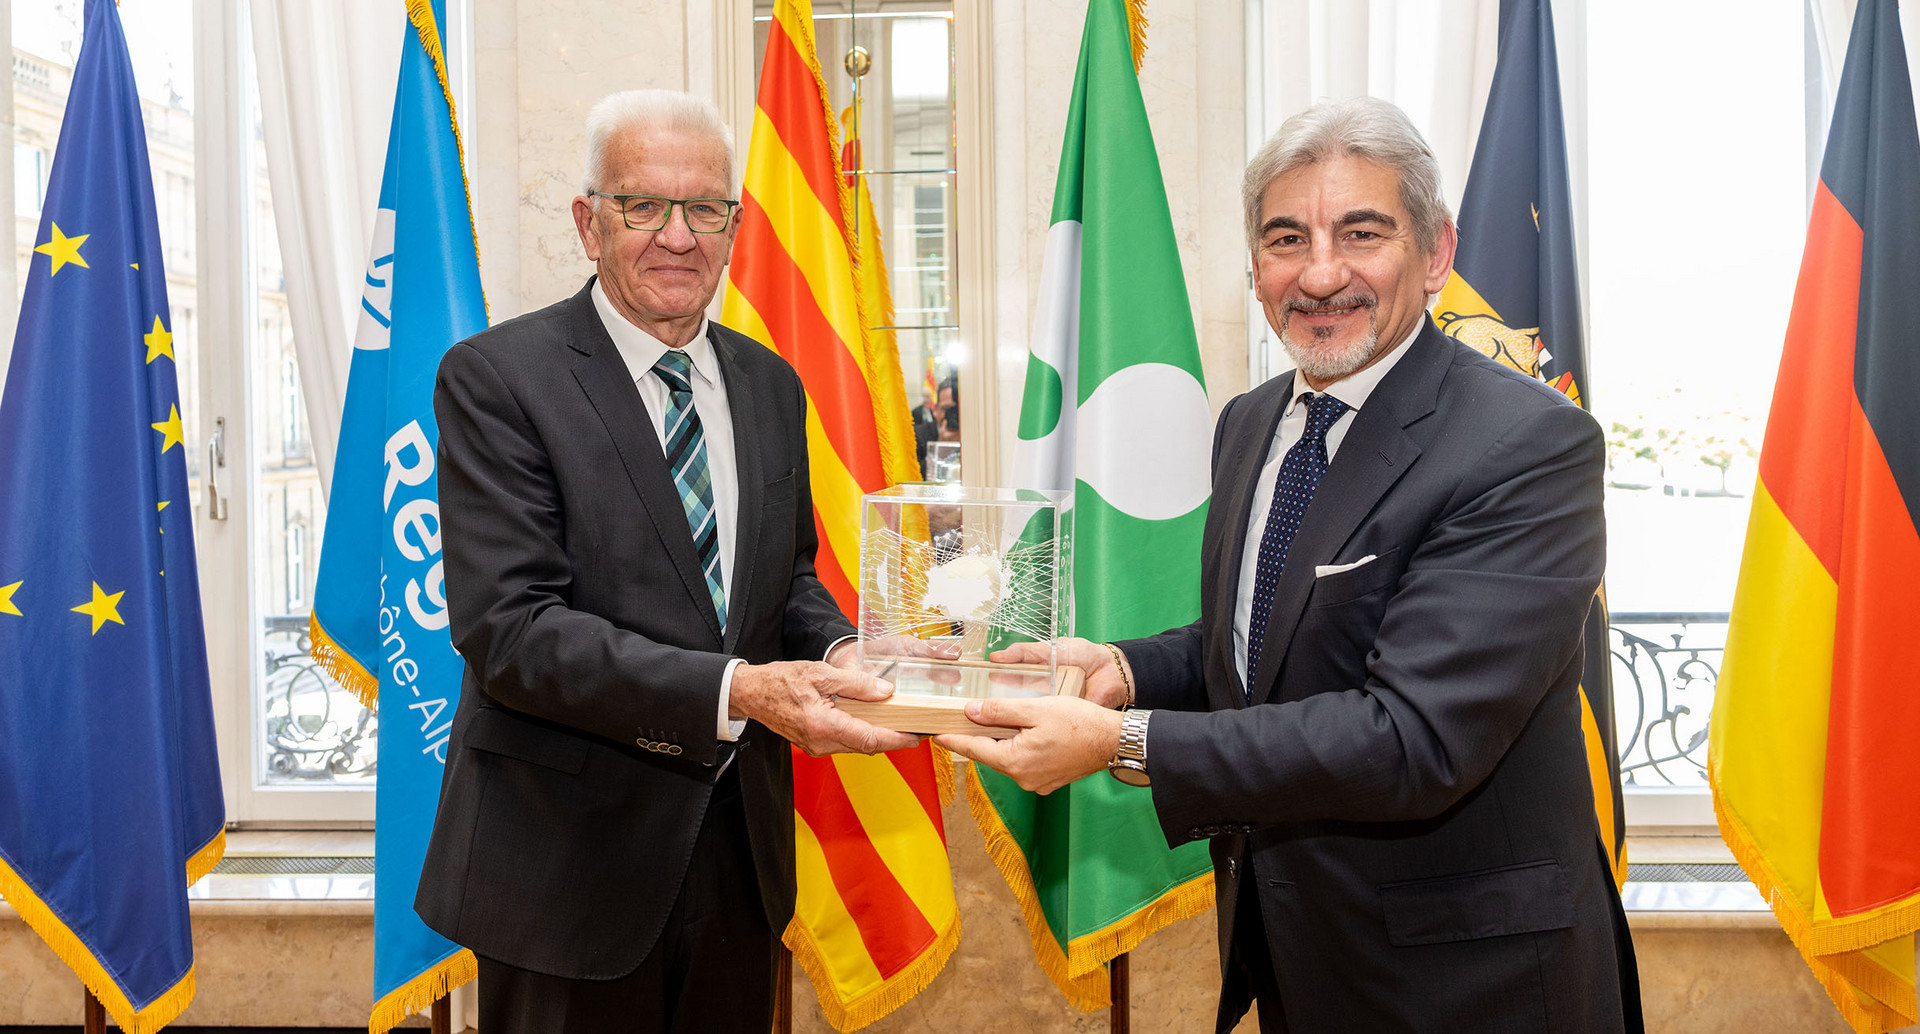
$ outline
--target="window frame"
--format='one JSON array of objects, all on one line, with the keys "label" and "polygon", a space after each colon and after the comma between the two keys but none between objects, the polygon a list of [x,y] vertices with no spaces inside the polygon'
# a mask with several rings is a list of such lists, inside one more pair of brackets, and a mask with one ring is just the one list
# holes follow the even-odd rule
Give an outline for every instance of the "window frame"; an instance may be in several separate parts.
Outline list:
[{"label": "window frame", "polygon": [[[254,467],[261,454],[281,444],[278,420],[269,427],[253,393],[255,341],[263,332],[257,309],[253,152],[248,100],[254,90],[247,0],[192,0],[195,98],[222,98],[220,105],[198,104],[195,111],[195,211],[198,343],[203,359],[199,374],[203,434],[210,435],[224,422],[223,467],[210,462],[215,448],[208,439],[188,444],[199,449],[206,476],[195,504],[196,537],[220,762],[229,827],[372,828],[377,784],[302,786],[265,784],[258,779],[265,765],[258,736],[265,700],[256,690],[262,661],[260,565],[286,562],[255,547],[255,524],[272,518]],[[448,0],[445,49],[464,138],[470,141],[474,123],[473,0]],[[209,515],[211,491],[225,504],[224,516]],[[305,527],[304,543],[318,539],[319,528]]]},{"label": "window frame", "polygon": [[[962,482],[970,486],[987,486],[1002,482],[1000,372],[993,300],[994,214],[988,200],[993,197],[992,125],[993,101],[991,0],[953,0],[955,159],[955,221],[954,312],[964,359],[956,363],[965,411],[960,430],[964,463]],[[714,100],[736,133],[737,177],[743,175],[756,102],[753,0],[721,0],[713,28]],[[718,296],[709,312],[718,317]],[[1017,358],[1023,371],[1024,353]]]}]

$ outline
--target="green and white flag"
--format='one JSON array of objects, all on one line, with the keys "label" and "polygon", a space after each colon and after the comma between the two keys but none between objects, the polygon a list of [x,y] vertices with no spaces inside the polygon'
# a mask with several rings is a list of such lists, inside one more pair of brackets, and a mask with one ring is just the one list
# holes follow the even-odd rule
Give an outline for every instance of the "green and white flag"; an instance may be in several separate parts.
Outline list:
[{"label": "green and white flag", "polygon": [[[1073,560],[1073,633],[1099,642],[1148,635],[1191,622],[1199,616],[1199,553],[1208,497],[1211,418],[1191,313],[1162,179],[1137,76],[1138,12],[1127,0],[1092,0],[1089,6],[1062,152],[1015,450],[1013,486],[1072,492],[1065,530]],[[1105,964],[1163,926],[1212,907],[1212,866],[1203,841],[1168,849],[1146,789],[1129,788],[1100,773],[1045,797],[1021,791],[1011,780],[974,765],[968,795],[994,860],[1020,900],[1041,967],[1072,1002],[1085,1010],[1110,1005]]]}]

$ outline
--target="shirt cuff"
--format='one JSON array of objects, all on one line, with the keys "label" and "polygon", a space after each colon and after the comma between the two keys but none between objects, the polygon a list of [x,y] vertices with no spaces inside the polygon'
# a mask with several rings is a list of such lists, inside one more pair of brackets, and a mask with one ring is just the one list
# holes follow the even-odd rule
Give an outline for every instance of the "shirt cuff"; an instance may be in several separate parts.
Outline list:
[{"label": "shirt cuff", "polygon": [[729,715],[731,683],[736,669],[745,661],[739,657],[730,660],[724,671],[720,687],[716,733],[718,740],[724,742],[737,742],[745,730],[746,720],[730,720]]},{"label": "shirt cuff", "polygon": [[835,649],[845,643],[860,638],[857,634],[840,637],[832,642],[822,655],[822,660],[824,661],[831,656]]}]

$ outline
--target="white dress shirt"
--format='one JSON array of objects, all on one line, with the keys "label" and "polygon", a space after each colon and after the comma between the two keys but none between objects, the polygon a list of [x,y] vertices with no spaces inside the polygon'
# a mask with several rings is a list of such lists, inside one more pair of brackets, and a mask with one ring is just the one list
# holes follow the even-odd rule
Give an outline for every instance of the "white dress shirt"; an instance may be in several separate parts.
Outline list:
[{"label": "white dress shirt", "polygon": [[[1241,559],[1239,589],[1235,604],[1232,630],[1235,666],[1245,686],[1251,675],[1245,670],[1248,638],[1261,542],[1280,470],[1288,450],[1304,436],[1310,401],[1315,395],[1296,370],[1293,395],[1276,430],[1253,493],[1248,531]],[[1405,354],[1421,327],[1417,323],[1413,331],[1380,361],[1328,386],[1325,392],[1350,407],[1330,427],[1326,436],[1326,449],[1330,466],[1351,424],[1374,390]]]},{"label": "white dress shirt", "polygon": [[[694,338],[682,350],[692,363],[693,373],[689,380],[706,447],[715,517],[723,592],[731,599],[731,578],[737,526],[739,493],[734,431],[726,386],[708,332],[708,321],[703,319]],[[653,368],[669,347],[628,320],[614,308],[597,279],[590,292],[598,314],[645,402],[664,455],[667,446],[665,421],[670,403],[670,389]],[[744,729],[745,721],[729,721],[730,686],[736,668],[744,662],[736,657],[725,669],[720,689],[716,734],[721,741],[736,741]]]}]

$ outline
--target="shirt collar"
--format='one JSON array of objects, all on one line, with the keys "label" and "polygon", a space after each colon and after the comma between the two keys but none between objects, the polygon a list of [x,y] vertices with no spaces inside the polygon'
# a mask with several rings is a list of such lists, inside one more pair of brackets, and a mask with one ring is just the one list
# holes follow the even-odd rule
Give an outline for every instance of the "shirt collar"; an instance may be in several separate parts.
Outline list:
[{"label": "shirt collar", "polygon": [[[636,382],[649,373],[669,348],[666,344],[632,323],[615,308],[596,277],[590,292],[598,315]],[[682,350],[691,362],[695,373],[710,385],[716,386],[721,382],[718,362],[708,335],[708,321],[703,317],[695,336]]]},{"label": "shirt collar", "polygon": [[[1412,332],[1379,361],[1328,386],[1322,394],[1330,395],[1344,403],[1352,410],[1358,411],[1391,370],[1404,356],[1423,327],[1417,322]],[[1296,370],[1293,400],[1289,404],[1289,411],[1312,391]],[[1423,315],[1422,322],[1428,318]]]}]

